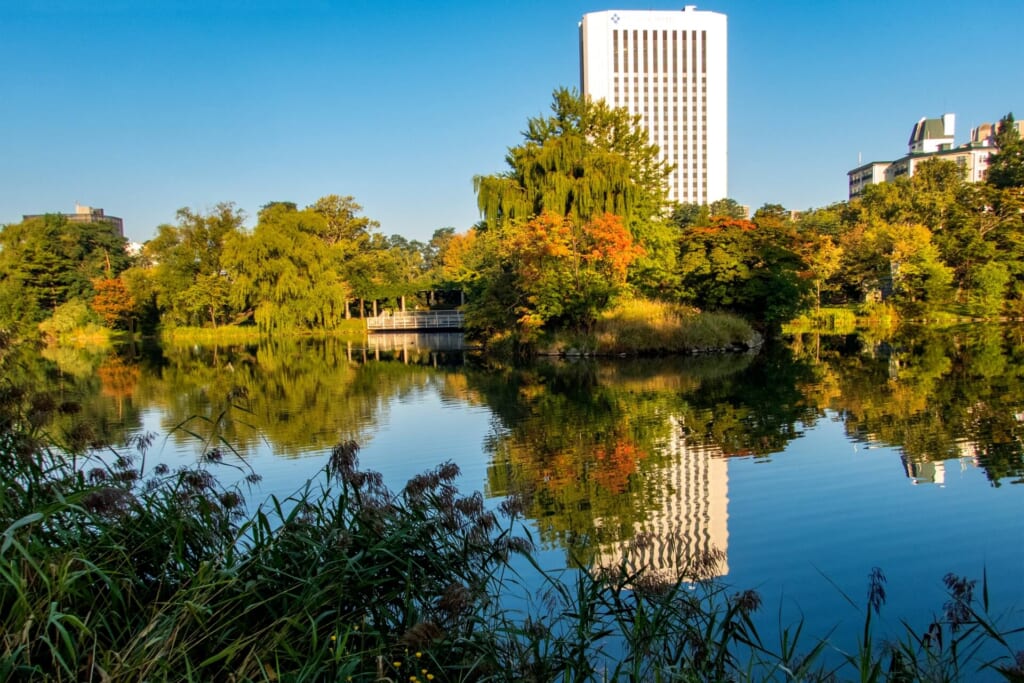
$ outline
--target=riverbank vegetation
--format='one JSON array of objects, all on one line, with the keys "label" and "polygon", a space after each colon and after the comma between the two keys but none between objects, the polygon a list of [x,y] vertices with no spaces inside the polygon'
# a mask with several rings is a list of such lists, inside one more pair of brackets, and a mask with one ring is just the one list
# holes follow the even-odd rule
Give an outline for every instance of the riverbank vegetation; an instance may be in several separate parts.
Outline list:
[{"label": "riverbank vegetation", "polygon": [[[464,232],[442,227],[425,243],[382,233],[351,196],[328,195],[303,208],[290,201],[269,202],[259,210],[254,228],[244,228],[245,216],[228,202],[202,213],[185,207],[133,256],[106,223],[72,223],[57,214],[28,219],[0,230],[0,324],[9,327],[47,322],[49,338],[67,334],[68,304],[76,301],[75,324],[144,333],[183,327],[224,328],[250,325],[262,336],[302,332],[337,333],[349,320],[391,309],[464,306],[469,334],[485,342],[529,350],[553,335],[592,337],[599,319],[623,300],[645,299],[665,305],[651,312],[670,315],[673,306],[736,314],[768,333],[795,318],[834,324],[817,313],[821,306],[860,306],[881,303],[902,320],[933,320],[947,311],[983,320],[1024,314],[1024,156],[1011,114],[1000,123],[986,181],[969,184],[956,164],[932,160],[921,163],[911,177],[868,187],[861,198],[800,212],[767,203],[751,215],[730,198],[703,206],[669,203],[664,182],[669,170],[628,114],[561,88],[555,92],[550,114],[529,119],[520,144],[508,149],[506,170],[474,178],[482,220]],[[611,348],[636,349],[636,339],[609,342]],[[702,323],[696,315],[675,319],[685,324]]]},{"label": "riverbank vegetation", "polygon": [[627,300],[604,312],[596,323],[595,332],[598,353],[637,354],[652,350],[656,352],[701,352],[755,349],[760,343],[760,337],[743,318],[725,313],[701,312],[685,305],[645,300]]}]

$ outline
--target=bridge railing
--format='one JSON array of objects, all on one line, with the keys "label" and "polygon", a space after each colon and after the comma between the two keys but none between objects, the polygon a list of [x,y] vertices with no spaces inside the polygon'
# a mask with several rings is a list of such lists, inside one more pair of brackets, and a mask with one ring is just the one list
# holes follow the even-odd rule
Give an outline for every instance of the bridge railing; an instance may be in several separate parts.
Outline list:
[{"label": "bridge railing", "polygon": [[398,312],[366,318],[367,330],[372,331],[427,329],[462,329],[464,325],[464,318],[462,312],[453,310],[445,310],[441,311],[414,311]]}]

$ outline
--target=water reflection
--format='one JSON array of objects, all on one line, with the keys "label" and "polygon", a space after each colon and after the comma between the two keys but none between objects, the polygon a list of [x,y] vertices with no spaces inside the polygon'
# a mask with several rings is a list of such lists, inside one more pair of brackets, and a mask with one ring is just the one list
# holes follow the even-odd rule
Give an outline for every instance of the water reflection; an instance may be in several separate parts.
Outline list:
[{"label": "water reflection", "polygon": [[[768,463],[822,419],[839,420],[847,436],[862,447],[897,446],[901,459],[891,470],[915,483],[944,485],[950,468],[981,467],[993,486],[1022,482],[1024,475],[1024,342],[1017,328],[973,326],[946,331],[906,330],[888,340],[800,335],[757,354],[602,362],[543,362],[527,367],[492,366],[465,349],[459,335],[373,335],[364,345],[338,340],[267,341],[255,346],[128,348],[108,355],[68,350],[51,351],[20,367],[24,383],[52,387],[62,399],[79,399],[82,411],[58,416],[52,432],[98,445],[121,443],[125,435],[155,427],[180,448],[197,452],[222,443],[246,455],[269,449],[275,458],[323,453],[340,440],[371,441],[396,401],[434,391],[445,406],[484,406],[495,416],[491,433],[475,453],[453,453],[454,458],[487,458],[486,492],[492,496],[518,495],[546,547],[564,549],[570,564],[607,564],[621,561],[628,549],[641,560],[673,572],[714,550],[728,551],[729,457],[752,457]],[[416,432],[408,431],[406,449],[418,449]],[[717,574],[730,571],[724,556]]]},{"label": "water reflection", "polygon": [[766,620],[787,623],[806,618],[807,632],[828,633],[849,610],[845,595],[860,595],[869,569],[880,565],[890,579],[892,614],[926,626],[936,604],[941,605],[940,578],[949,571],[991,580],[993,604],[1010,607],[1021,602],[1021,500],[1024,478],[1024,339],[1016,327],[974,326],[950,330],[905,330],[892,338],[797,336],[752,355],[607,361],[541,362],[525,367],[498,366],[471,351],[388,335],[362,345],[336,340],[268,341],[255,346],[128,348],[109,355],[63,350],[25,359],[6,380],[16,386],[50,387],[60,405],[77,399],[83,408],[60,412],[46,429],[71,443],[98,445],[122,443],[126,435],[153,430],[165,435],[175,458],[196,458],[208,444],[231,444],[265,477],[263,493],[289,494],[314,475],[330,447],[344,438],[358,441],[365,466],[382,470],[394,486],[448,458],[471,474],[459,485],[482,490],[492,499],[514,495],[522,501],[528,527],[540,543],[545,568],[647,566],[666,578],[692,573],[725,577],[739,588],[756,587],[799,607],[799,614],[772,613]]},{"label": "water reflection", "polygon": [[469,374],[469,385],[478,390],[500,421],[486,447],[492,463],[488,473],[488,491],[493,495],[517,495],[536,524],[542,544],[567,549],[567,562],[583,566],[655,561],[660,572],[672,573],[713,549],[725,550],[727,543],[727,475],[724,461],[714,462],[721,448],[706,446],[686,428],[685,403],[680,398],[749,366],[749,357],[720,358],[708,363],[676,359],[657,362],[637,361],[610,366],[596,363],[544,363],[525,369]]},{"label": "water reflection", "polygon": [[805,335],[794,337],[791,347],[798,362],[811,359],[816,382],[800,387],[807,394],[819,393],[819,405],[840,412],[848,434],[856,440],[900,447],[908,467],[908,476],[925,465],[965,456],[984,468],[993,486],[1023,481],[1024,347],[1019,329],[993,325],[973,325],[949,330],[906,329],[890,340],[867,343],[856,337],[832,338]]},{"label": "water reflection", "polygon": [[634,527],[632,540],[601,546],[594,566],[609,569],[624,569],[632,574],[642,569],[652,572],[655,578],[672,582],[680,577],[697,578],[719,577],[728,574],[728,463],[718,449],[689,444],[683,434],[682,425],[676,425],[664,449],[665,465],[647,472],[637,485],[650,507],[641,522]]}]

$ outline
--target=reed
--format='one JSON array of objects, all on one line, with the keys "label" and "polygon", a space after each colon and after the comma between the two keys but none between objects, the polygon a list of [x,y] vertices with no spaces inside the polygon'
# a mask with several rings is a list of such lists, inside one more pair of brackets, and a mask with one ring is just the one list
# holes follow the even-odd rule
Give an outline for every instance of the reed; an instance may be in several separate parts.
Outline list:
[{"label": "reed", "polygon": [[[77,681],[82,680],[631,681],[830,680],[851,674],[857,680],[970,680],[980,669],[1012,681],[1024,674],[1024,656],[1012,649],[1020,629],[1001,629],[989,613],[986,584],[947,576],[950,600],[922,633],[908,625],[902,642],[876,644],[870,617],[884,604],[884,576],[872,573],[863,636],[854,652],[837,651],[825,637],[806,642],[800,625],[785,630],[778,647],[765,644],[751,619],[762,603],[755,591],[731,593],[710,577],[716,558],[694,561],[681,576],[660,576],[628,563],[563,575],[542,572],[533,558],[529,537],[516,537],[479,495],[461,496],[452,484],[459,470],[449,463],[414,478],[397,494],[384,488],[379,474],[358,469],[354,442],[336,446],[323,476],[289,498],[271,500],[246,515],[240,490],[220,487],[207,466],[170,471],[163,466],[144,471],[145,440],[135,445],[141,454],[101,466],[5,439],[4,473],[8,494],[3,499],[0,547],[0,676],[5,680]],[[541,576],[541,587],[526,585],[508,561],[514,553],[524,555]],[[534,594],[538,602],[520,613],[504,607],[503,595]]]}]

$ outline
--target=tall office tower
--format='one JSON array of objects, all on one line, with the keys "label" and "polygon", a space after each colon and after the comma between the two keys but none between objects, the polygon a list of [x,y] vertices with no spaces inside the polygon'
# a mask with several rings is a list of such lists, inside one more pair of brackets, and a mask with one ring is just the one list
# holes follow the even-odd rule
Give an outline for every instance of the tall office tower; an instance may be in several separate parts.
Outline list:
[{"label": "tall office tower", "polygon": [[697,10],[694,5],[679,11],[611,10],[585,14],[580,24],[581,70],[582,93],[592,99],[604,99],[610,106],[626,108],[631,114],[639,115],[652,143],[658,145],[663,159],[675,166],[669,180],[669,198],[679,202],[705,204],[727,197],[727,18],[724,14]]}]

